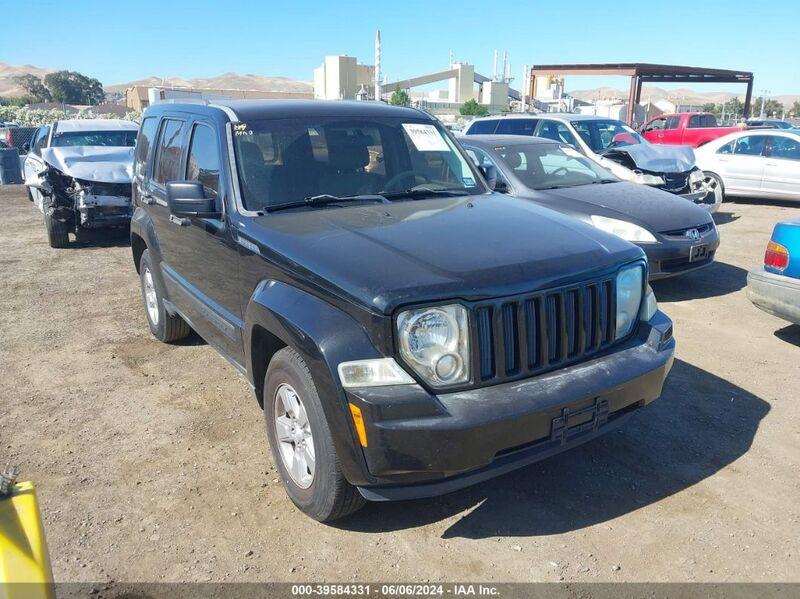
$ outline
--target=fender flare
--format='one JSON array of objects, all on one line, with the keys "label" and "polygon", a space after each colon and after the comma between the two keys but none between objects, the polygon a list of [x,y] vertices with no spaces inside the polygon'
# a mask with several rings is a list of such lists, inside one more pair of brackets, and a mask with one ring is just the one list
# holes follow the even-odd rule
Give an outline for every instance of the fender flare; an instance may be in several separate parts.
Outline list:
[{"label": "fender flare", "polygon": [[244,346],[247,374],[256,391],[257,398],[261,401],[263,394],[263,378],[258,375],[266,366],[256,362],[265,358],[253,355],[253,334],[256,327],[261,327],[300,354],[309,368],[319,395],[345,477],[352,484],[363,484],[370,481],[366,465],[349,413],[346,394],[340,383],[337,366],[343,361],[383,357],[360,324],[348,314],[316,296],[284,282],[273,280],[261,281],[254,291],[245,311]]}]

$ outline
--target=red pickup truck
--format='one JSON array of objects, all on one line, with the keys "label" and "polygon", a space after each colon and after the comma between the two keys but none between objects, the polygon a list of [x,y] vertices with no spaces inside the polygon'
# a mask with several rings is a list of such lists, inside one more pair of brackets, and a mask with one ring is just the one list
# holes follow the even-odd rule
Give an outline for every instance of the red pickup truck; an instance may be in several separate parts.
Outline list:
[{"label": "red pickup truck", "polygon": [[727,127],[718,126],[714,115],[710,113],[679,113],[677,114],[666,114],[655,117],[645,122],[641,129],[642,135],[652,143],[698,147],[720,137],[740,130],[741,126]]}]

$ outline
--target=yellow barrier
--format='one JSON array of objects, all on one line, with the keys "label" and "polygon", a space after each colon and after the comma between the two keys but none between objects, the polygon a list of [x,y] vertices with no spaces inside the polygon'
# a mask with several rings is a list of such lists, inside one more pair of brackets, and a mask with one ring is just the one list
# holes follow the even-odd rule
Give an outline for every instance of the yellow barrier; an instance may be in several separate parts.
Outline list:
[{"label": "yellow barrier", "polygon": [[34,485],[28,481],[11,486],[11,495],[0,498],[0,599],[53,599],[52,571]]}]

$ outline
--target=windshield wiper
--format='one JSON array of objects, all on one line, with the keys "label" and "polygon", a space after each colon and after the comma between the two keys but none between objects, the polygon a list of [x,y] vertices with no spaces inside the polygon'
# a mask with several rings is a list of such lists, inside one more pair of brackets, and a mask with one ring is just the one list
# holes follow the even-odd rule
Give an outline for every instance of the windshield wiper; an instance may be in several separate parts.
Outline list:
[{"label": "windshield wiper", "polygon": [[262,209],[266,212],[273,212],[281,210],[295,208],[311,206],[320,206],[345,202],[358,201],[370,201],[384,203],[388,203],[387,198],[382,195],[359,195],[339,196],[328,194],[319,194],[321,195],[310,196],[306,197],[302,200],[266,206]]},{"label": "windshield wiper", "polygon": [[422,188],[414,188],[401,191],[384,193],[382,194],[385,198],[390,199],[407,197],[410,198],[419,198],[439,195],[451,197],[469,195],[467,191],[460,189],[444,189]]},{"label": "windshield wiper", "polygon": [[619,182],[618,181],[617,179],[613,179],[605,178],[606,179],[602,179],[596,180],[591,182],[591,184],[607,184]]}]

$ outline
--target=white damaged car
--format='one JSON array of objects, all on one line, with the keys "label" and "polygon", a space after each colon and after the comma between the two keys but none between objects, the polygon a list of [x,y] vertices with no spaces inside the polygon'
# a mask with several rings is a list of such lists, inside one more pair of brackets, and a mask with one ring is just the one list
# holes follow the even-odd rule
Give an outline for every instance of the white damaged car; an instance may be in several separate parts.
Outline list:
[{"label": "white damaged car", "polygon": [[132,214],[131,199],[131,187],[134,148],[138,129],[138,123],[124,120],[81,119],[77,120],[61,120],[39,128],[34,136],[23,165],[25,181],[30,198],[43,213],[50,246],[56,248],[65,247],[69,242],[69,232],[79,237],[82,230],[111,227],[127,227]]}]

